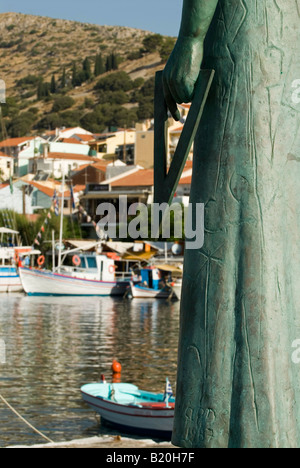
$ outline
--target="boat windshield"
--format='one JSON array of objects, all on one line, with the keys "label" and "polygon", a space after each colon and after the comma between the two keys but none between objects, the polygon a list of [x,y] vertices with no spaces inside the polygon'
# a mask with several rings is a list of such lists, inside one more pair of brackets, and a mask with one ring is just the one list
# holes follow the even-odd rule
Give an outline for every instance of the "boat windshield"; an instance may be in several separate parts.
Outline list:
[{"label": "boat windshield", "polygon": [[97,262],[95,257],[86,257],[87,268],[90,269],[97,269]]}]

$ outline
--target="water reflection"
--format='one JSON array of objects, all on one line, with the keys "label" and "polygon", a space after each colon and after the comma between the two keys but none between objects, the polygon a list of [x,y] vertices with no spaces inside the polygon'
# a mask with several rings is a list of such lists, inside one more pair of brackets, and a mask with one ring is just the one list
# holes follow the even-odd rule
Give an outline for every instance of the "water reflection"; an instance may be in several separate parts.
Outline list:
[{"label": "water reflection", "polygon": [[[80,386],[86,383],[99,380],[102,372],[110,381],[112,360],[116,359],[122,363],[122,380],[134,383],[142,388],[163,391],[165,377],[169,377],[174,386],[176,373],[179,311],[179,303],[168,303],[164,301],[126,300],[117,300],[109,298],[35,298],[23,296],[0,296],[0,338],[6,342],[6,364],[0,366],[0,392],[13,406],[35,426],[54,440],[72,439],[96,435],[99,429],[94,413],[84,405],[79,391]],[[0,438],[1,446],[24,443],[29,444],[42,442],[1,403],[0,408],[1,433]]]}]

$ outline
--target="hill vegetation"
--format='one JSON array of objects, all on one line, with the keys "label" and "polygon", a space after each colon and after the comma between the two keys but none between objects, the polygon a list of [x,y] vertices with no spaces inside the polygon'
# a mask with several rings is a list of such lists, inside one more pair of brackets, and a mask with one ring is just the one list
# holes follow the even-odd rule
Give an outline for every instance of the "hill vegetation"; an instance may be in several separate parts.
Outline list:
[{"label": "hill vegetation", "polygon": [[70,127],[79,125],[95,133],[99,133],[110,127],[130,127],[138,121],[153,117],[154,75],[157,70],[162,69],[175,43],[175,39],[132,28],[101,26],[13,13],[0,14],[0,53],[1,79],[5,80],[7,88],[7,104],[2,106],[2,114],[4,118],[7,134],[12,137],[24,136],[63,126]]}]

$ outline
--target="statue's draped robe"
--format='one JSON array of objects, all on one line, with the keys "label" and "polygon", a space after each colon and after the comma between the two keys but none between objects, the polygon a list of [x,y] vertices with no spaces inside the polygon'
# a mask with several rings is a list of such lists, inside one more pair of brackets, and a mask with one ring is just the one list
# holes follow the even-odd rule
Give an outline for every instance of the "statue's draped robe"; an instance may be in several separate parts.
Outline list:
[{"label": "statue's draped robe", "polygon": [[300,0],[220,0],[206,40],[203,68],[217,70],[196,141],[191,198],[192,203],[205,203],[205,241],[202,250],[186,250],[182,302],[176,413],[173,441],[177,446],[214,448],[223,447],[300,447],[300,365],[293,362],[293,343],[300,338],[300,45]]}]

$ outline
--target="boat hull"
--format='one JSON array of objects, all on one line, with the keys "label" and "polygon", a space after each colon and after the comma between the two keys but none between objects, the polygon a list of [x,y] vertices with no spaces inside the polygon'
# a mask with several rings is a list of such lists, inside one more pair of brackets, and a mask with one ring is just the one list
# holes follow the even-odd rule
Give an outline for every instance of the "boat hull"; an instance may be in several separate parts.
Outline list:
[{"label": "boat hull", "polygon": [[20,268],[20,276],[23,287],[26,293],[31,296],[124,296],[129,283],[125,281],[115,282],[108,282],[89,280],[74,277],[50,272],[24,268]]},{"label": "boat hull", "polygon": [[13,268],[1,268],[0,271],[0,293],[24,292],[20,277],[17,273],[17,272],[16,268],[11,267]]},{"label": "boat hull", "polygon": [[134,406],[126,406],[91,395],[82,390],[82,396],[84,401],[95,411],[99,414],[104,421],[128,432],[165,438],[170,440],[172,435],[174,419],[174,408],[155,409],[157,410],[141,408]]},{"label": "boat hull", "polygon": [[172,297],[173,292],[170,290],[157,290],[145,287],[139,286],[137,286],[132,283],[131,284],[131,289],[132,297],[135,298],[156,299],[167,299],[171,297]]},{"label": "boat hull", "polygon": [[181,300],[182,286],[182,282],[175,282],[172,286],[173,290],[176,295],[176,297],[179,299],[177,300]]}]

